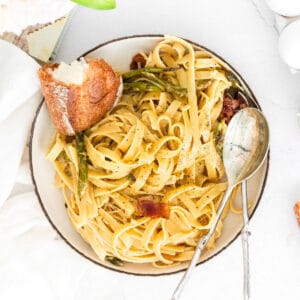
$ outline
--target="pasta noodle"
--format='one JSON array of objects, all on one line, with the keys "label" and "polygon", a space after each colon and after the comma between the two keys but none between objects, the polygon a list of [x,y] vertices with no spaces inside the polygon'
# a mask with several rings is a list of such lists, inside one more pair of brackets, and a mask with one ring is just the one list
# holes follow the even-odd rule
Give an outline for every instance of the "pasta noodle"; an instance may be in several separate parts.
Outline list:
[{"label": "pasta noodle", "polygon": [[[104,260],[107,255],[114,256],[124,261],[138,263],[152,263],[157,267],[173,265],[191,259],[195,245],[200,237],[207,233],[215,219],[218,206],[227,186],[222,159],[216,149],[215,133],[216,123],[222,109],[224,93],[232,84],[225,75],[225,70],[220,61],[209,53],[201,49],[196,49],[189,43],[179,38],[166,36],[149,54],[142,53],[146,60],[146,67],[171,68],[175,69],[159,74],[160,78],[186,90],[186,95],[182,96],[166,92],[124,92],[116,107],[99,122],[84,132],[84,142],[88,158],[88,170],[87,187],[82,196],[78,196],[78,182],[79,160],[74,140],[57,134],[47,153],[47,158],[53,162],[56,172],[56,183],[63,191],[70,220],[85,241],[89,243],[100,259]],[[137,200],[146,196],[151,195],[153,202],[166,204],[169,208],[169,217],[152,217],[140,215]],[[222,229],[222,221],[206,247],[212,248]]]}]

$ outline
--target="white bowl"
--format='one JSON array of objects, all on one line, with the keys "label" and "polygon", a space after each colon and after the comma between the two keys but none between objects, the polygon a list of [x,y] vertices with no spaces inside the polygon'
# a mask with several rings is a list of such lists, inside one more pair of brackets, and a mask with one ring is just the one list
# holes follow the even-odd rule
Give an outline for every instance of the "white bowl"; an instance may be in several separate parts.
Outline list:
[{"label": "white bowl", "polygon": [[[53,227],[67,244],[85,258],[90,260],[99,265],[122,272],[141,275],[156,275],[169,274],[187,269],[188,262],[175,266],[161,269],[156,268],[149,264],[126,263],[121,267],[117,267],[107,262],[100,261],[92,249],[81,237],[72,226],[67,214],[63,197],[61,191],[54,187],[54,169],[52,164],[44,158],[50,140],[54,132],[54,128],[51,121],[44,102],[42,102],[38,108],[32,128],[30,147],[30,151],[31,173],[37,196],[44,212]],[[162,39],[162,35],[145,35],[141,36],[134,36],[121,38],[102,44],[87,52],[83,56],[94,58],[102,57],[113,66],[114,70],[128,70],[132,56],[141,51],[147,52],[152,49],[156,43]],[[232,243],[240,233],[242,226],[242,216],[230,212],[224,221],[223,232],[218,240],[214,249],[204,251],[199,262],[202,263],[213,257],[222,251]],[[260,169],[248,182],[248,191],[249,199],[253,204],[251,210],[252,215],[258,204],[262,194],[267,176],[269,159],[267,159]],[[231,71],[237,76],[243,86],[252,105],[259,108],[254,96],[247,85],[236,72],[227,64],[226,64]],[[239,192],[236,201],[240,200]],[[193,43],[195,46],[200,47],[198,44]]]},{"label": "white bowl", "polygon": [[282,16],[289,17],[299,16],[300,14],[300,1],[298,0],[266,0],[267,5],[276,13]]},{"label": "white bowl", "polygon": [[296,71],[300,71],[300,38],[299,40],[300,32],[300,19],[291,23],[284,28],[281,33],[278,42],[279,52],[281,57],[286,64],[291,68]]}]

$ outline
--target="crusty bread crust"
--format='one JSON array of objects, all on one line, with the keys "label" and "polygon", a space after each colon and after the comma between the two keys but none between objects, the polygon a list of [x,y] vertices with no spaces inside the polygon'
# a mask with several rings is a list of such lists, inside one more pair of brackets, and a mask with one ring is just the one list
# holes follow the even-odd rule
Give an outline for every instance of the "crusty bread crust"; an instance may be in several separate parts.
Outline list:
[{"label": "crusty bread crust", "polygon": [[85,73],[85,77],[82,85],[69,84],[56,80],[51,71],[58,67],[58,64],[46,65],[39,69],[38,74],[41,82],[42,92],[45,98],[48,109],[53,122],[59,133],[66,135],[71,135],[89,128],[101,119],[114,105],[118,95],[119,88],[121,84],[121,80],[109,65],[102,59],[88,61],[89,66]]},{"label": "crusty bread crust", "polygon": [[296,203],[295,203],[294,207],[294,211],[299,227],[300,225],[300,201]]}]

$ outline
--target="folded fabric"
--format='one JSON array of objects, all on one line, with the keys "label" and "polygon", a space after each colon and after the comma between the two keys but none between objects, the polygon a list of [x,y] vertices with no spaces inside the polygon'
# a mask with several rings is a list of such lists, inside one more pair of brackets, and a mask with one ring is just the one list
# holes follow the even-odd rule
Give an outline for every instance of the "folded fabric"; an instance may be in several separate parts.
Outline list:
[{"label": "folded fabric", "polygon": [[120,279],[115,273],[99,267],[84,259],[69,247],[57,235],[44,215],[33,191],[33,186],[28,184],[29,191],[20,193],[8,199],[0,210],[0,300],[56,300],[61,299],[76,300],[87,299],[124,300]]},{"label": "folded fabric", "polygon": [[37,74],[37,70],[40,65],[24,52],[15,46],[7,42],[0,40],[0,60],[1,70],[0,93],[0,138],[1,142],[0,153],[0,187],[1,191],[0,198],[0,207],[9,195],[13,187],[29,132],[36,108],[41,99],[40,89]]}]

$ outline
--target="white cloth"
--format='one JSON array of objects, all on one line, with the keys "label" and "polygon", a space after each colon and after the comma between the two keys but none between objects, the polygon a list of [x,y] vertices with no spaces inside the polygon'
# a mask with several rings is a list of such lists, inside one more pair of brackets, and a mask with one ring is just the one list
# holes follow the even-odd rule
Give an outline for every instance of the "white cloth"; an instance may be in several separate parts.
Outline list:
[{"label": "white cloth", "polygon": [[[1,77],[0,84],[0,139],[1,143],[0,152],[0,207],[9,195],[13,187],[28,135],[34,114],[41,97],[37,73],[39,66],[35,61],[24,52],[15,46],[0,39],[0,73]],[[8,145],[13,145],[13,147],[8,147]]]},{"label": "white cloth", "polygon": [[[33,190],[29,168],[27,140],[36,109],[41,99],[40,88],[37,76],[38,64],[26,54],[11,44],[0,40],[0,138],[1,142],[0,153],[0,281],[0,300],[15,300],[19,299],[28,300],[55,300],[66,299],[79,300],[83,299],[88,295],[89,299],[101,299],[110,300],[117,299],[124,300],[122,289],[114,272],[109,272],[94,265],[80,256],[67,246],[58,236],[43,213]],[[89,287],[91,282],[95,283],[94,288]]]},{"label": "white cloth", "polygon": [[[106,272],[105,276],[97,271],[105,271],[96,266],[92,272],[92,263],[83,259],[65,244],[51,228],[50,224],[43,214],[33,191],[25,193],[23,192],[13,197],[10,197],[4,204],[0,211],[0,244],[0,300],[61,300],[65,299],[74,300],[89,299],[93,300],[99,299],[112,300],[117,299],[124,300],[118,280],[113,272]],[[93,287],[89,286],[93,281]],[[60,292],[64,290],[64,294]]]}]

